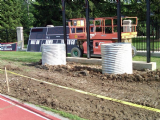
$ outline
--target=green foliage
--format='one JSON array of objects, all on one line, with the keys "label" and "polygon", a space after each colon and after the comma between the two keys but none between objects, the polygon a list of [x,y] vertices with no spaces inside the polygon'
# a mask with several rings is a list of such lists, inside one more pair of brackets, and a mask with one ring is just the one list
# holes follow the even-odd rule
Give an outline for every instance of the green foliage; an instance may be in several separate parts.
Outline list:
[{"label": "green foliage", "polygon": [[54,26],[62,25],[62,18],[61,5],[61,1],[59,0],[53,0],[55,1],[49,0],[48,1],[42,0],[36,0],[38,1],[34,2],[31,4],[33,7],[34,8],[32,12],[34,16],[37,19],[35,20],[33,25],[37,27],[45,27],[47,25],[56,25]]},{"label": "green foliage", "polygon": [[23,14],[21,11],[21,4],[17,1],[19,0],[13,0],[15,1],[9,0],[4,0],[2,1],[1,2],[1,14],[0,18],[1,16],[0,25],[0,29],[16,29],[17,26],[21,26],[21,14]]},{"label": "green foliage", "polygon": [[0,35],[1,40],[0,42],[13,42],[17,41],[16,31],[16,27],[21,26],[22,26],[21,21],[21,17],[23,14],[21,11],[21,2],[20,4],[19,0],[13,0],[15,1],[9,0],[4,0],[2,1],[1,2],[1,10],[0,19],[1,17],[0,24],[0,32],[1,30]]},{"label": "green foliage", "polygon": [[[37,27],[44,27],[47,25],[53,25],[58,26],[62,25],[62,1],[60,0],[13,0],[1,0],[1,6],[0,11],[1,9],[0,19],[1,17],[0,24],[0,29],[16,29],[16,27],[21,26],[23,26],[26,30],[26,28],[30,28],[34,26]],[[108,17],[117,16],[117,4],[113,2],[114,3],[108,2],[111,0],[89,0],[90,12],[90,18],[104,17]],[[138,21],[146,21],[146,0],[139,0],[142,2],[138,4],[136,0],[128,0],[126,3],[126,0],[121,0],[121,14],[127,16],[136,16],[138,17]],[[66,19],[77,18],[85,18],[86,14],[86,7],[85,0],[66,0]],[[154,13],[154,16],[150,16],[152,21],[156,21],[160,23],[160,7],[159,0],[152,0],[151,3],[151,13]],[[146,32],[146,22],[143,23],[139,22],[138,25],[139,35]],[[29,36],[27,31],[27,33],[23,33],[26,35],[24,36]],[[158,30],[156,30],[157,35],[158,34]],[[28,38],[26,38],[27,42]]]},{"label": "green foliage", "polygon": [[[14,2],[10,0],[6,1],[4,1],[6,0],[2,1],[2,16],[1,14],[2,19],[0,22],[1,28],[12,28],[18,25],[18,26],[23,25],[24,28],[33,27],[31,26],[41,27],[39,26],[44,27],[47,25],[51,24],[56,26],[62,25],[62,4],[61,0],[38,0],[34,1],[30,0],[27,1],[31,4],[27,4],[27,2],[23,0],[15,0]],[[90,17],[108,17],[117,16],[117,4],[108,2],[109,0],[103,1],[105,0],[91,0],[89,1],[90,7]],[[136,0],[130,0],[130,2],[124,2],[127,0],[121,0],[121,11],[122,15],[129,16],[137,16],[140,22],[141,21],[146,21],[146,2],[145,0],[141,0],[141,3],[138,4]],[[70,0],[66,0],[66,17],[67,19],[76,18],[81,18],[85,17],[85,10],[86,5],[85,4],[85,0],[73,0],[75,1]],[[155,15],[155,16],[151,18],[159,20],[160,16],[160,7],[159,0],[152,0],[151,3],[151,10]],[[11,16],[15,15],[14,20]],[[10,23],[14,23],[16,25],[11,25]],[[11,17],[3,17],[6,16],[6,15]],[[28,5],[29,7],[29,12],[28,9]],[[12,7],[9,6],[14,6]],[[20,12],[17,11],[22,11]]]},{"label": "green foliage", "polygon": [[85,2],[81,0],[82,1],[78,0],[74,2],[70,1],[66,2],[66,17],[67,19],[76,18],[81,18],[85,17]]},{"label": "green foliage", "polygon": [[23,26],[23,28],[28,28],[33,27],[33,24],[35,20],[34,15],[32,13],[33,9],[34,9],[32,5],[31,6],[32,1],[30,0],[26,1],[22,0],[20,0],[21,6],[21,10],[23,14],[21,16],[21,23]]}]

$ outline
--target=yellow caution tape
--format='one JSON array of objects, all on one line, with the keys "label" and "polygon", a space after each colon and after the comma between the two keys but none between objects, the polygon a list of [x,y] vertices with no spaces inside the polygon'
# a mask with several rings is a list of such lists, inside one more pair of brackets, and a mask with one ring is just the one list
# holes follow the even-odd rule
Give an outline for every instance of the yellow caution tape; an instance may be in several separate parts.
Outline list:
[{"label": "yellow caution tape", "polygon": [[[37,81],[52,85],[57,87],[66,89],[74,91],[80,93],[93,96],[104,99],[112,101],[126,105],[135,107],[140,108],[141,108],[152,111],[157,112],[159,112],[160,114],[160,109],[158,109],[154,108],[141,105],[136,104],[129,102],[124,101],[112,98],[100,95],[88,92],[87,92],[80,90],[72,88],[67,87],[52,83],[40,80],[26,76],[19,74],[9,71],[8,70],[9,73],[19,76],[31,79]],[[0,71],[5,71],[1,69],[0,69]]]}]

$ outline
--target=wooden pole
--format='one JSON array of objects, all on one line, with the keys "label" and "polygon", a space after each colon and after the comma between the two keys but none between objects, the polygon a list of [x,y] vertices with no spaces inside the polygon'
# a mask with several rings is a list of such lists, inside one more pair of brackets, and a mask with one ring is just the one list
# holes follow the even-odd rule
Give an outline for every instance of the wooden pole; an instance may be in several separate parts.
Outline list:
[{"label": "wooden pole", "polygon": [[7,72],[6,68],[5,66],[5,70],[6,80],[8,91],[9,92],[10,92],[9,85]]}]

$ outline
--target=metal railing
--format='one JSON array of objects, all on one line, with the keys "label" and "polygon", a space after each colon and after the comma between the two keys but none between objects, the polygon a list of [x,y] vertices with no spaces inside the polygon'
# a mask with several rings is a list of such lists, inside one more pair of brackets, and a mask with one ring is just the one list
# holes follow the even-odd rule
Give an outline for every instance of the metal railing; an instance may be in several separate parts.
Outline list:
[{"label": "metal railing", "polygon": [[[137,33],[138,33],[137,37],[133,38],[132,39],[132,45],[139,51],[146,51],[147,47],[146,38],[147,40],[146,33],[146,27],[145,25],[146,21],[142,22],[139,22],[138,26],[137,27]],[[159,52],[160,50],[160,23],[154,22],[156,23],[152,22],[150,25],[150,47],[152,52],[157,51]]]}]

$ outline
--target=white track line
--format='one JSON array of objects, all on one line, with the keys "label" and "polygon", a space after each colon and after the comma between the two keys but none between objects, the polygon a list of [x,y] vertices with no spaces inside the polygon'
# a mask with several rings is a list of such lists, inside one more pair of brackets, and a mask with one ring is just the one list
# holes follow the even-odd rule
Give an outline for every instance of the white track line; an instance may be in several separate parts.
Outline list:
[{"label": "white track line", "polygon": [[36,115],[40,117],[45,119],[46,120],[52,120],[50,119],[49,119],[41,115],[27,109],[18,105],[6,100],[2,98],[0,98],[2,100],[9,103],[22,109]]}]

